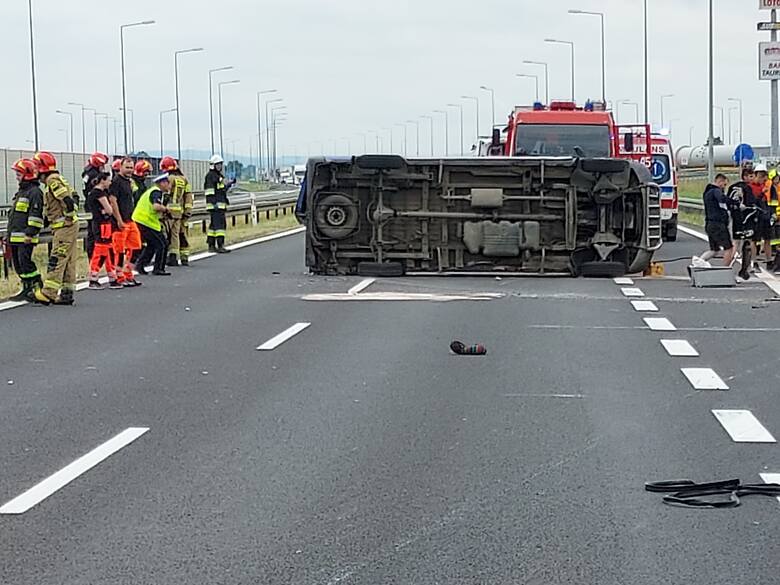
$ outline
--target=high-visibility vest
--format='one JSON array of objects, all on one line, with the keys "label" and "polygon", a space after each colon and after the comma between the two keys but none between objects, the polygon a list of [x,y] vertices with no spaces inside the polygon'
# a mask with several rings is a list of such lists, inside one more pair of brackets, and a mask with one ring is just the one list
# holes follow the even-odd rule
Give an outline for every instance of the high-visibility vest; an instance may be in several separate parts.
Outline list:
[{"label": "high-visibility vest", "polygon": [[132,216],[133,221],[156,231],[162,231],[162,227],[158,213],[154,208],[151,199],[151,193],[161,190],[155,185],[146,190],[139,199]]}]

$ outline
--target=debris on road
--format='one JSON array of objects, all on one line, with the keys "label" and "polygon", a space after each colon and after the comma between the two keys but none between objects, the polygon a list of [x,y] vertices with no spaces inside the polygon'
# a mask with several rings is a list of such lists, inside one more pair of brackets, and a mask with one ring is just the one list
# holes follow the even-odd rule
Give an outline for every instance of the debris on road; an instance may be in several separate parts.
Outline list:
[{"label": "debris on road", "polygon": [[9,385],[13,385],[14,383],[14,381],[12,380],[8,380],[7,383]]},{"label": "debris on road", "polygon": [[696,484],[691,479],[654,482],[645,483],[645,491],[657,493],[668,493],[663,498],[663,503],[673,506],[697,508],[727,508],[736,507],[741,505],[740,497],[751,495],[760,495],[774,497],[780,496],[780,484],[742,484],[739,479],[734,479]]},{"label": "debris on road", "polygon": [[455,340],[450,344],[450,348],[455,354],[460,355],[487,355],[487,350],[484,345],[478,344],[467,346],[463,343],[459,341]]},{"label": "debris on road", "polygon": [[206,376],[210,373],[207,371],[202,371],[201,374],[205,376]]}]

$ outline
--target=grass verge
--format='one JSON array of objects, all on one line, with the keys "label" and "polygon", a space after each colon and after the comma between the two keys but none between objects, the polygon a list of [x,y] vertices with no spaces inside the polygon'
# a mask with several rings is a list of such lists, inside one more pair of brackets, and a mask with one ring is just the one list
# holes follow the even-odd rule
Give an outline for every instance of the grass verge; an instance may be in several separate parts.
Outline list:
[{"label": "grass verge", "polygon": [[[255,227],[250,223],[244,223],[243,216],[238,216],[235,227],[230,224],[232,219],[228,218],[228,230],[227,245],[291,229],[299,225],[293,214],[289,214],[269,219],[262,219]],[[17,293],[21,288],[19,280],[11,268],[10,273],[0,278],[0,301],[4,300]],[[206,237],[201,231],[199,226],[194,226],[190,231],[190,242],[192,254],[207,250]],[[33,258],[40,272],[45,275],[48,258],[47,245],[38,245],[34,253]],[[79,241],[80,254],[77,265],[77,275],[79,281],[86,280],[88,272],[88,259],[83,250],[83,243]]]}]

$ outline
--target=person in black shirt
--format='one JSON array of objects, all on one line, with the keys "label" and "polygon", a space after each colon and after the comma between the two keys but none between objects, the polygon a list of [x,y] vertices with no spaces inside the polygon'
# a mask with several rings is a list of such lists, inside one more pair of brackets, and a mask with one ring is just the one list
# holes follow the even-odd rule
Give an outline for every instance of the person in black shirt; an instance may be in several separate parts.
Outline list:
[{"label": "person in black shirt", "polygon": [[704,194],[705,222],[705,230],[709,239],[710,250],[701,256],[705,261],[715,256],[717,252],[724,251],[724,265],[730,266],[734,258],[735,250],[729,231],[729,218],[728,203],[724,191],[728,184],[727,176],[719,173],[715,178],[714,184],[708,184]]},{"label": "person in black shirt", "polygon": [[117,281],[125,287],[131,287],[140,286],[141,283],[134,278],[134,261],[140,253],[142,246],[140,232],[132,220],[132,215],[135,207],[133,175],[134,163],[131,157],[124,157],[120,162],[119,168],[114,176],[109,191],[109,198],[117,224],[117,228],[114,232],[112,238],[113,251],[116,259]]},{"label": "person in black shirt", "polygon": [[[95,152],[89,158],[87,163],[82,172],[84,202],[84,211],[88,213],[93,213],[89,206],[88,195],[97,176],[104,171],[104,168],[108,161],[108,156],[99,152]],[[87,230],[86,249],[88,257],[92,258],[95,242],[95,235],[92,231],[92,221],[87,223]]]},{"label": "person in black shirt", "polygon": [[93,253],[90,261],[89,288],[99,290],[105,288],[99,281],[99,273],[104,264],[109,278],[109,288],[122,288],[122,285],[117,282],[114,261],[114,255],[112,245],[112,235],[116,224],[112,207],[109,201],[108,190],[111,184],[111,179],[109,173],[101,172],[94,178],[92,188],[87,197],[87,202],[92,210],[92,231],[95,237],[95,243]]},{"label": "person in black shirt", "polygon": [[727,199],[732,225],[732,235],[736,244],[735,249],[742,254],[742,267],[739,276],[745,280],[750,279],[750,267],[754,252],[755,245],[752,241],[758,225],[758,216],[757,203],[750,184],[754,181],[753,163],[746,163],[741,170],[741,180],[731,185],[728,190]]}]

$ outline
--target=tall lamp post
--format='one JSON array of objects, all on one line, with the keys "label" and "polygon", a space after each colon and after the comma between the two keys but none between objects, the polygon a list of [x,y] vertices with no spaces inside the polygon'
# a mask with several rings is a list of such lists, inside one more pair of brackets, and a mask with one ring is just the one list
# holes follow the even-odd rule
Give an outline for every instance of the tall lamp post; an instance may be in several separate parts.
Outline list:
[{"label": "tall lamp post", "polygon": [[496,124],[496,118],[495,97],[495,93],[494,89],[483,85],[479,88],[484,91],[489,92],[491,96],[491,133],[493,128]]},{"label": "tall lamp post", "polygon": [[271,143],[269,113],[269,105],[276,103],[279,103],[283,101],[281,98],[275,98],[266,101],[265,106],[265,115],[266,137],[266,147],[267,169],[270,178],[271,166]]},{"label": "tall lamp post", "polygon": [[465,153],[464,150],[464,109],[462,104],[451,103],[447,106],[459,109],[460,119],[460,153],[463,157]]},{"label": "tall lamp post", "polygon": [[727,99],[729,101],[738,103],[739,115],[739,143],[741,144],[743,141],[743,100],[740,98],[736,98],[732,97]]},{"label": "tall lamp post", "polygon": [[601,60],[602,94],[602,102],[606,105],[606,78],[605,55],[605,15],[601,12],[581,10],[573,10],[568,10],[569,14],[578,15],[598,16],[600,18],[601,28]]},{"label": "tall lamp post", "polygon": [[73,113],[61,110],[56,110],[56,113],[63,115],[69,116],[69,146],[71,153],[74,149],[73,140],[74,126],[73,117]]},{"label": "tall lamp post", "polygon": [[[223,129],[222,100],[222,90],[223,86],[235,84],[240,83],[240,80],[234,80],[218,82],[218,110],[219,132],[219,136],[220,156],[224,158]],[[178,118],[178,112],[177,115]]]},{"label": "tall lamp post", "polygon": [[434,155],[434,117],[430,115],[422,115],[421,118],[429,121],[430,137],[430,156],[433,157]]},{"label": "tall lamp post", "polygon": [[33,110],[34,147],[37,152],[39,149],[38,112],[37,103],[36,69],[35,64],[34,38],[33,31],[33,17],[32,0],[28,0],[29,31],[30,47],[30,56]]},{"label": "tall lamp post", "polygon": [[125,64],[124,33],[125,29],[134,27],[151,25],[156,22],[152,20],[143,21],[126,24],[120,26],[120,44],[121,66],[122,103],[123,119],[124,153],[127,154],[129,150],[127,123],[126,82]]},{"label": "tall lamp post", "polygon": [[164,114],[170,113],[176,111],[176,108],[169,108],[171,109],[164,110],[159,113],[159,126],[160,148],[160,158],[164,157],[164,133],[163,120]]},{"label": "tall lamp post", "polygon": [[447,110],[434,110],[434,113],[441,114],[444,116],[445,126],[445,156],[449,156],[449,114]]},{"label": "tall lamp post", "polygon": [[527,74],[516,74],[516,77],[520,78],[524,78],[533,79],[535,82],[535,99],[538,103],[539,99],[539,79],[537,75]]},{"label": "tall lamp post", "polygon": [[176,121],[177,133],[177,160],[181,160],[181,126],[180,115],[179,92],[179,79],[178,70],[179,56],[183,54],[198,52],[202,52],[204,48],[191,48],[189,49],[181,50],[174,52],[175,94]]},{"label": "tall lamp post", "polygon": [[[276,93],[277,89],[270,89],[268,90],[264,90],[258,91],[256,96],[257,108],[257,118],[258,140],[258,158],[260,170],[260,176],[262,179],[264,167],[262,142],[262,134],[261,113],[263,96],[270,94]],[[266,117],[266,123],[267,121],[267,115]]]},{"label": "tall lamp post", "polygon": [[649,103],[649,63],[648,40],[648,4],[647,0],[643,0],[643,17],[644,69],[644,122],[645,126],[650,126]]},{"label": "tall lamp post", "polygon": [[[135,151],[135,144],[134,140],[135,136],[134,109],[128,107],[125,112],[130,114],[129,133],[129,152],[126,147],[125,155]],[[125,122],[125,127],[127,127],[126,120],[126,113],[124,118]],[[120,108],[120,111],[125,111],[125,108]]]},{"label": "tall lamp post", "polygon": [[218,72],[232,70],[234,66],[226,66],[208,70],[209,86],[209,111],[210,133],[210,140],[211,152],[213,155],[216,151],[215,146],[214,115],[213,114],[213,75]]},{"label": "tall lamp post", "polygon": [[549,67],[547,62],[536,61],[528,60],[523,60],[523,64],[541,66],[544,68],[545,90],[545,103],[549,105]]},{"label": "tall lamp post", "polygon": [[551,44],[567,45],[570,47],[571,57],[571,100],[576,101],[575,94],[575,81],[576,77],[575,72],[575,46],[574,42],[570,41],[549,38],[544,41]]}]

